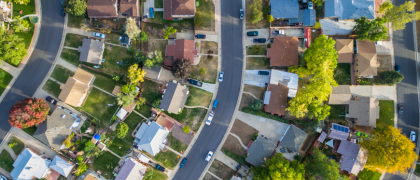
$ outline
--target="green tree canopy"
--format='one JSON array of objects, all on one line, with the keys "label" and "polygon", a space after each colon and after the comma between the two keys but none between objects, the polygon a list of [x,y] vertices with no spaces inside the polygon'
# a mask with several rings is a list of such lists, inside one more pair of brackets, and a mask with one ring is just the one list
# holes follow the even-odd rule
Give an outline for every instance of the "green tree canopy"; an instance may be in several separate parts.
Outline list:
[{"label": "green tree canopy", "polygon": [[411,1],[405,1],[405,3],[400,5],[401,6],[394,6],[391,1],[385,1],[384,3],[380,5],[379,12],[384,14],[384,16],[388,18],[389,22],[393,23],[392,24],[393,31],[405,29],[407,23],[411,22],[414,20],[419,20],[420,18],[420,12],[416,12],[412,13],[414,9],[416,4]]},{"label": "green tree canopy", "polygon": [[188,133],[190,133],[190,128],[188,126],[184,126],[183,128],[183,132]]},{"label": "green tree canopy", "polygon": [[91,152],[95,147],[95,144],[91,141],[87,141],[85,144],[84,152],[85,151],[87,153]]},{"label": "green tree canopy", "polygon": [[175,28],[171,26],[172,27],[167,28],[165,31],[164,38],[167,39],[168,39],[170,34],[173,34],[177,32],[177,28],[176,30]]},{"label": "green tree canopy", "polygon": [[340,175],[339,172],[339,167],[340,165],[334,160],[329,160],[326,155],[322,153],[319,149],[315,148],[314,151],[313,160],[308,162],[305,167],[306,174],[312,179],[316,179],[317,175],[318,176],[325,180],[334,180],[338,179]]},{"label": "green tree canopy", "polygon": [[16,32],[28,32],[30,29],[29,25],[29,21],[23,18],[22,20],[20,17],[21,16],[16,16],[12,19],[14,20],[12,24],[13,24],[13,30]]},{"label": "green tree canopy", "polygon": [[122,122],[118,124],[117,127],[116,131],[117,133],[117,137],[119,138],[123,138],[127,135],[129,128],[127,124],[123,122]]},{"label": "green tree canopy", "polygon": [[84,16],[86,12],[87,4],[85,0],[67,0],[65,4],[64,5],[66,12],[75,16]]},{"label": "green tree canopy", "polygon": [[88,167],[85,163],[81,163],[77,168],[75,172],[76,175],[79,176],[83,174],[88,168]]},{"label": "green tree canopy", "polygon": [[25,4],[25,5],[29,3],[31,1],[29,0],[14,0],[15,3],[20,4]]},{"label": "green tree canopy", "polygon": [[388,35],[388,28],[382,25],[388,21],[388,17],[381,18],[377,18],[374,20],[369,20],[365,18],[367,17],[362,17],[359,19],[355,19],[356,25],[353,29],[358,36],[358,39],[363,40],[367,39],[373,41],[379,41],[388,38],[387,33]]},{"label": "green tree canopy", "polygon": [[143,63],[144,67],[150,69],[151,67],[160,66],[162,63],[164,59],[164,58],[161,51],[156,50],[146,54],[148,55],[144,57],[146,58],[142,58],[141,62]]},{"label": "green tree canopy", "polygon": [[139,36],[141,31],[138,26],[137,27],[136,20],[133,18],[130,17],[126,19],[125,30],[125,34],[127,34],[129,38],[134,39],[135,39]]},{"label": "green tree canopy", "polygon": [[381,84],[386,84],[392,86],[397,84],[401,82],[404,78],[404,76],[400,73],[396,71],[392,71],[392,70],[390,71],[385,71],[381,72],[379,76],[379,80]]},{"label": "green tree canopy", "polygon": [[3,60],[15,66],[18,66],[22,60],[27,54],[27,50],[25,46],[24,39],[19,37],[15,34],[7,34],[3,32],[5,31],[0,30],[0,60]]},{"label": "green tree canopy", "polygon": [[147,42],[148,40],[148,34],[144,32],[141,32],[140,35],[140,41],[143,42]]},{"label": "green tree canopy", "polygon": [[250,5],[250,22],[254,24],[263,20],[262,2],[262,1],[263,0],[253,0],[255,1],[251,4]]},{"label": "green tree canopy", "polygon": [[270,24],[273,20],[274,22],[274,19],[272,15],[267,15],[266,18],[266,19]]},{"label": "green tree canopy", "polygon": [[282,153],[278,153],[273,157],[265,162],[265,166],[260,166],[252,168],[252,172],[254,173],[254,179],[257,180],[281,180],[285,179],[289,180],[304,180],[305,178],[305,171],[304,164],[300,163],[295,160],[291,162],[283,158],[283,154]]},{"label": "green tree canopy", "polygon": [[146,73],[145,71],[140,68],[139,68],[137,64],[134,64],[130,66],[128,72],[127,76],[130,80],[130,83],[135,84],[139,83],[137,82],[142,82],[144,81],[144,77]]}]

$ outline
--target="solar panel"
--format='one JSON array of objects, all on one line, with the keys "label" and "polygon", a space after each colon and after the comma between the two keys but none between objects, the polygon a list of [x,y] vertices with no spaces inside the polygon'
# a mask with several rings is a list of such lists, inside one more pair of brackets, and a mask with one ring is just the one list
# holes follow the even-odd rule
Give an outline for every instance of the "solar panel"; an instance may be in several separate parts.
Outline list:
[{"label": "solar panel", "polygon": [[333,124],[333,129],[347,133],[349,132],[349,128],[347,127],[342,126],[335,124]]}]

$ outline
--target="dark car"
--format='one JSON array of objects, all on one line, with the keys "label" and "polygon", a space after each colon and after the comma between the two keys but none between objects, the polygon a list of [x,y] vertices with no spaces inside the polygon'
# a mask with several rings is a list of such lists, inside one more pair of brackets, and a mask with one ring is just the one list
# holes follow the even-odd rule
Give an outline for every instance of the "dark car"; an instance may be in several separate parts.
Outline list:
[{"label": "dark car", "polygon": [[182,169],[187,161],[187,158],[184,158],[181,163],[180,165],[180,169],[181,167]]},{"label": "dark car", "polygon": [[196,37],[198,39],[205,39],[206,37],[206,35],[202,34],[196,34],[195,38]]},{"label": "dark car", "polygon": [[395,71],[400,72],[400,65],[395,65],[394,67]]},{"label": "dark car", "polygon": [[49,96],[48,95],[45,99],[49,102],[53,104],[54,105],[56,105],[58,101],[55,99]]},{"label": "dark car", "polygon": [[190,79],[188,79],[188,83],[201,87],[202,87],[202,82],[196,80]]},{"label": "dark car", "polygon": [[248,33],[247,31],[247,36],[258,36],[258,31],[249,31]]},{"label": "dark car", "polygon": [[258,71],[258,74],[261,75],[269,75],[269,71]]},{"label": "dark car", "polygon": [[401,104],[396,105],[398,106],[398,112],[399,114],[403,114],[403,105]]},{"label": "dark car", "polygon": [[155,166],[157,170],[164,172],[165,172],[165,168],[158,164],[155,165],[157,166]]},{"label": "dark car", "polygon": [[255,43],[266,43],[266,39],[264,38],[254,38],[253,41]]},{"label": "dark car", "polygon": [[63,7],[60,12],[61,16],[64,17],[66,13],[65,12]]}]

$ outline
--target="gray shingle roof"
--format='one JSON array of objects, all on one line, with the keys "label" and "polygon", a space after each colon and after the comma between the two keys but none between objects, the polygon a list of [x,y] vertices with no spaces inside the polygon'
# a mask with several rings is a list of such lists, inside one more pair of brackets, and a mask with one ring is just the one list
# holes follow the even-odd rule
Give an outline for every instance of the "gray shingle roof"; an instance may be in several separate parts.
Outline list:
[{"label": "gray shingle roof", "polygon": [[70,173],[74,166],[74,165],[68,162],[68,161],[61,157],[57,155],[56,155],[51,163],[49,167],[65,177],[67,177]]},{"label": "gray shingle roof", "polygon": [[11,174],[10,174],[13,179],[26,180],[32,180],[34,176],[39,179],[41,178],[48,169],[48,167],[51,162],[51,161],[42,158],[42,157],[32,150],[28,148],[27,148],[22,151],[22,152],[17,158],[13,164],[14,169],[12,170]]},{"label": "gray shingle roof", "polygon": [[288,148],[289,149],[297,153],[300,148],[305,139],[306,139],[307,133],[305,132],[293,125],[290,125],[285,134],[280,140],[281,144]]},{"label": "gray shingle roof", "polygon": [[153,120],[149,125],[145,123],[142,123],[141,127],[140,127],[135,136],[136,137],[135,142],[138,146],[138,149],[143,150],[154,156],[158,153],[159,153],[163,146],[163,142],[166,138],[169,133],[169,131],[155,122]]},{"label": "gray shingle roof", "polygon": [[315,10],[313,9],[305,9],[303,10],[299,10],[298,17],[299,18],[291,18],[289,19],[289,23],[303,23],[304,26],[314,26],[316,21]]},{"label": "gray shingle roof", "polygon": [[94,64],[100,64],[102,63],[102,59],[104,48],[104,42],[98,40],[88,39],[83,39],[83,43],[82,46],[80,46],[79,45],[78,50],[80,53],[79,61],[86,62]]},{"label": "gray shingle roof", "polygon": [[271,14],[273,17],[274,18],[287,18],[285,19],[292,18],[298,18],[299,6],[298,1],[296,0],[270,0],[271,8]]},{"label": "gray shingle roof", "polygon": [[188,88],[177,83],[172,82],[168,82],[165,92],[160,104],[159,108],[167,111],[171,113],[178,114],[179,110],[179,108],[183,108],[185,104],[187,97]]},{"label": "gray shingle roof", "polygon": [[364,16],[368,19],[374,19],[375,8],[374,1],[372,0],[356,0],[358,1],[352,0],[325,0],[325,17],[336,17],[343,20],[348,19],[358,19]]},{"label": "gray shingle roof", "polygon": [[266,139],[260,136],[258,136],[256,141],[252,142],[252,143],[247,152],[248,152],[248,157],[247,155],[246,161],[254,166],[264,165],[264,159],[265,157],[267,161],[270,158],[274,151],[276,147],[276,143],[271,140]]}]

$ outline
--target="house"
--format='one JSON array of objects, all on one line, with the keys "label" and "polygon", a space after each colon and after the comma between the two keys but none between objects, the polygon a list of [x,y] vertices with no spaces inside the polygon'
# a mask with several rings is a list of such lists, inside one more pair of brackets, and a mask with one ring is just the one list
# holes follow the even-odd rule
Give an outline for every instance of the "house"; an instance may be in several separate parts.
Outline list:
[{"label": "house", "polygon": [[175,124],[171,119],[170,117],[163,113],[156,119],[156,123],[162,126],[166,129],[170,131],[172,131],[173,128]]},{"label": "house", "polygon": [[189,91],[187,87],[175,82],[168,82],[165,89],[164,90],[163,96],[161,102],[159,106],[160,109],[168,111],[170,113],[178,114],[184,107],[188,96],[189,95]]},{"label": "house", "polygon": [[88,0],[87,3],[87,9],[88,17],[91,18],[118,18],[118,7],[117,0]]},{"label": "house", "polygon": [[85,62],[93,64],[99,64],[99,66],[102,62],[103,52],[105,48],[104,42],[98,40],[90,39],[83,39],[83,45],[78,47],[78,52],[80,52],[79,62],[80,61]]},{"label": "house", "polygon": [[352,96],[349,106],[349,112],[348,117],[351,118],[355,118],[356,122],[356,125],[361,126],[365,126],[376,127],[376,120],[379,119],[379,110],[380,112],[379,104],[379,100],[378,98],[374,98],[361,96]]},{"label": "house", "polygon": [[280,116],[284,115],[287,105],[287,100],[288,96],[287,96],[289,89],[286,85],[282,84],[275,85],[271,84],[268,84],[267,89],[267,90],[264,95],[264,101],[263,103],[265,104],[264,108],[265,112],[269,113],[273,115],[276,114]]},{"label": "house", "polygon": [[73,131],[77,131],[79,123],[81,125],[79,118],[76,117],[60,108],[56,108],[51,115],[47,116],[47,120],[38,125],[37,129],[33,135],[34,137],[42,142],[48,146],[58,151],[62,148],[63,142]]},{"label": "house", "polygon": [[121,45],[130,46],[131,44],[131,39],[125,34],[120,37],[120,41]]},{"label": "house", "polygon": [[9,16],[11,15],[12,9],[11,10],[12,6],[12,3],[10,2],[8,2],[0,0],[0,28],[1,26],[4,30],[4,28],[6,24],[7,23],[4,23],[9,21]]},{"label": "house", "polygon": [[305,140],[307,136],[307,133],[293,125],[289,125],[283,136],[280,139],[280,143],[285,147],[292,151],[297,153]]},{"label": "house", "polygon": [[78,68],[73,77],[69,77],[65,84],[61,84],[60,86],[61,92],[58,97],[59,99],[65,103],[75,107],[81,107],[84,102],[87,96],[95,78],[94,75],[91,74],[79,68]]},{"label": "house", "polygon": [[120,0],[120,9],[121,15],[129,17],[136,18],[140,17],[139,14],[139,8],[138,10],[139,4],[139,0]]},{"label": "house", "polygon": [[266,57],[270,59],[270,66],[273,67],[273,66],[280,67],[286,67],[294,65],[298,65],[298,48],[299,42],[297,37],[274,37],[274,41],[271,45],[271,48],[268,48]]},{"label": "house", "polygon": [[195,10],[196,4],[195,0],[163,0],[163,4],[164,18],[166,20],[178,20],[186,18],[194,18],[196,9]]},{"label": "house", "polygon": [[49,169],[48,166],[50,165],[51,161],[49,160],[44,156],[30,148],[25,148],[17,158],[13,164],[14,169],[12,171],[10,175],[15,180],[31,180],[35,178],[40,179],[44,177],[49,173]]},{"label": "house", "polygon": [[358,78],[373,78],[373,76],[377,76],[377,69],[380,65],[380,64],[377,60],[377,56],[375,43],[370,41],[371,40],[357,40],[357,51],[355,63],[355,75],[360,77]]},{"label": "house", "polygon": [[362,150],[358,145],[349,141],[343,140],[342,140],[339,145],[337,152],[336,150],[337,153],[342,155],[341,158],[340,163],[341,161],[340,169],[348,172],[357,176],[360,171],[362,171],[367,160],[367,152],[366,150]]},{"label": "house", "polygon": [[297,74],[283,71],[279,70],[272,69],[270,73],[270,84],[275,85],[277,85],[282,84],[287,86],[288,88],[288,97],[295,97],[297,92],[299,78]]},{"label": "house", "polygon": [[147,167],[136,160],[130,157],[130,158],[125,159],[125,163],[124,164],[118,173],[118,174],[115,179],[116,180],[139,180],[143,179],[144,176],[147,169]]},{"label": "house", "polygon": [[338,56],[337,62],[340,63],[353,63],[354,47],[354,40],[352,39],[336,39],[336,49]]},{"label": "house", "polygon": [[172,66],[174,60],[181,59],[189,59],[192,65],[196,65],[200,62],[194,62],[194,57],[198,56],[197,55],[197,48],[195,44],[194,40],[181,39],[177,40],[175,39],[173,44],[170,44],[166,45],[166,47],[165,54],[166,58],[164,62],[164,65],[168,66]]},{"label": "house", "polygon": [[328,18],[336,18],[339,20],[351,20],[358,19],[362,17],[366,17],[366,19],[375,19],[375,9],[374,0],[356,0],[358,1],[350,0],[325,0],[324,5],[325,13],[325,17]]},{"label": "house", "polygon": [[70,173],[74,167],[74,163],[70,162],[66,159],[65,158],[58,155],[56,155],[51,163],[49,167],[50,168],[55,171],[59,173],[61,175],[65,177],[67,177]]},{"label": "house", "polygon": [[172,74],[172,72],[171,71],[166,69],[161,66],[155,66],[148,69],[149,68],[144,68],[142,69],[146,72],[145,77],[146,78],[152,80],[161,82],[164,81],[171,81],[175,79],[176,79]]},{"label": "house", "polygon": [[328,137],[334,139],[340,140],[344,140],[345,142],[349,136],[349,127],[341,125],[334,123],[332,123],[332,128],[331,126],[330,131]]},{"label": "house", "polygon": [[299,5],[298,0],[270,0],[271,7],[271,15],[276,19],[283,19],[298,18],[299,14]]},{"label": "house", "polygon": [[294,24],[299,23],[303,25],[304,26],[314,26],[316,22],[316,17],[315,10],[313,9],[302,9],[304,10],[299,10],[298,17],[299,18],[290,18],[289,20],[289,24]]},{"label": "house", "polygon": [[138,149],[141,150],[145,151],[154,156],[158,153],[160,152],[160,150],[164,148],[166,142],[166,138],[168,135],[170,131],[153,121],[148,124],[144,123],[142,123],[142,124],[135,135],[135,139],[134,142]]},{"label": "house", "polygon": [[267,139],[263,137],[261,136],[262,135],[258,136],[256,140],[252,142],[252,143],[247,151],[248,157],[244,160],[254,166],[264,165],[264,162],[270,158],[274,151],[276,147],[276,145],[271,139]]},{"label": "house", "polygon": [[98,175],[97,173],[93,171],[88,169],[85,173],[80,176],[78,176],[76,180],[108,180],[102,176]]}]

